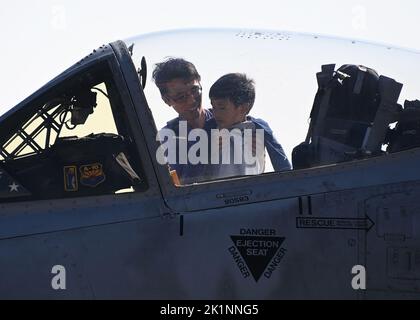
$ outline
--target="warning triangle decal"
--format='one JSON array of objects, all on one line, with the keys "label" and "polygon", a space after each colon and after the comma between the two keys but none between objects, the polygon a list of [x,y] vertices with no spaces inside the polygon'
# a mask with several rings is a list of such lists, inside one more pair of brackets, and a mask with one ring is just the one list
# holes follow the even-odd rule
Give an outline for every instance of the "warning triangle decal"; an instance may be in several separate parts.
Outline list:
[{"label": "warning triangle decal", "polygon": [[249,236],[231,236],[232,241],[246,263],[252,274],[255,280],[258,281],[272,259],[277,252],[280,248],[285,239],[284,237],[271,237]]}]

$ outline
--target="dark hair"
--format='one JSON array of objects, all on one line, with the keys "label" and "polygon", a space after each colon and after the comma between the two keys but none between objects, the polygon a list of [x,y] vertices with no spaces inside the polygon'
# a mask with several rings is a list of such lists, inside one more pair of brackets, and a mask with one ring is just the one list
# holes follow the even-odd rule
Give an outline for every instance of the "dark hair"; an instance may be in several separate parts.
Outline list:
[{"label": "dark hair", "polygon": [[166,88],[164,84],[174,79],[179,78],[184,79],[188,81],[196,80],[201,81],[201,77],[192,63],[181,58],[173,58],[171,57],[164,61],[156,64],[152,76],[154,81],[158,87],[163,96],[166,92]]},{"label": "dark hair", "polygon": [[210,89],[209,93],[210,99],[229,99],[236,106],[246,104],[249,106],[249,110],[253,107],[255,100],[255,90],[254,81],[246,76],[245,74],[239,73],[231,73],[223,76],[214,83]]}]

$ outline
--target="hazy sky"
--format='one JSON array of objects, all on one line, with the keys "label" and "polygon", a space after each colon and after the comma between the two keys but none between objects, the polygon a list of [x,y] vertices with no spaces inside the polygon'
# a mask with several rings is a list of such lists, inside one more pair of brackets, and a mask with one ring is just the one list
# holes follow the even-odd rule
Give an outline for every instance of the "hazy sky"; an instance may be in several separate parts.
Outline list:
[{"label": "hazy sky", "polygon": [[273,29],[309,32],[369,40],[420,49],[420,39],[417,35],[420,4],[418,0],[387,1],[383,0],[360,1],[318,0],[266,0],[250,1],[214,0],[210,1],[176,0],[167,1],[121,0],[117,1],[95,0],[88,1],[40,0],[5,2],[4,0],[0,13],[1,53],[0,65],[1,75],[0,113],[5,112],[41,86],[102,44],[139,34],[161,30],[196,27],[229,27]]}]

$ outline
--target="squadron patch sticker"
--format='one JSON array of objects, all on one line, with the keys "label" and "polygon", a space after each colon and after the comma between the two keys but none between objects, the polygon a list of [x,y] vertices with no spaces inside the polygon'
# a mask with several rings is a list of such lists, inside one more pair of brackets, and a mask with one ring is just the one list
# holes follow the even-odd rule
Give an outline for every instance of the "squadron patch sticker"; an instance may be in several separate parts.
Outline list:
[{"label": "squadron patch sticker", "polygon": [[65,166],[64,169],[64,190],[67,192],[73,192],[78,191],[78,186],[77,167],[75,166]]},{"label": "squadron patch sticker", "polygon": [[85,165],[84,165],[80,167],[80,182],[82,185],[94,188],[105,181],[106,177],[104,173],[102,164],[98,163],[93,164]]},{"label": "squadron patch sticker", "polygon": [[266,279],[271,278],[273,272],[277,269],[287,250],[281,247],[286,237],[276,237],[276,231],[272,229],[240,229],[240,235],[232,235],[231,239],[235,245],[228,249],[241,273],[244,278],[248,278],[251,274],[257,283],[263,274]]}]

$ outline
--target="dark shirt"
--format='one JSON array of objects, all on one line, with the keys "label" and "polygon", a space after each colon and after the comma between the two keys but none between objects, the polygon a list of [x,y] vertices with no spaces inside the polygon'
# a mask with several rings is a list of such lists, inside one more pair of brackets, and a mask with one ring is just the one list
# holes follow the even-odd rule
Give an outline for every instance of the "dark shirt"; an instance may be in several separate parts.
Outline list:
[{"label": "dark shirt", "polygon": [[[266,121],[249,116],[247,116],[247,120],[253,122],[257,129],[264,129],[264,143],[275,171],[282,171],[291,170],[292,167],[282,147],[275,137],[272,130]],[[187,164],[170,164],[171,170],[176,170],[182,184],[188,184],[205,180],[212,177],[207,177],[205,173],[207,164],[192,164],[188,162]],[[204,109],[205,113],[205,124],[203,129],[207,132],[210,138],[211,129],[217,129],[217,124],[214,118],[212,110]],[[168,122],[164,129],[170,129],[174,131],[177,136],[179,136],[179,117]],[[187,150],[197,142],[195,141],[187,141]],[[192,129],[187,125],[187,134],[189,134]]]},{"label": "dark shirt", "polygon": [[[176,170],[181,183],[182,184],[189,184],[205,180],[205,169],[208,164],[197,163],[199,164],[191,164],[187,158],[187,164],[175,163],[177,164],[170,164],[171,170]],[[205,124],[203,130],[207,131],[209,138],[210,136],[211,129],[214,129],[212,120],[213,119],[213,114],[210,110],[204,109],[205,115]],[[179,137],[179,126],[180,118],[178,117],[172,120],[166,123],[168,124],[162,129],[170,129],[174,131],[177,137]],[[195,141],[187,141],[187,150],[197,142]],[[187,125],[187,137],[193,128]],[[179,156],[179,146],[177,142],[176,146],[177,150],[176,151],[177,156]]]}]

